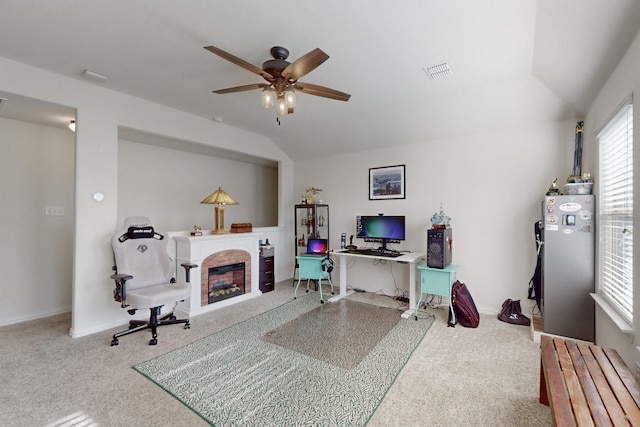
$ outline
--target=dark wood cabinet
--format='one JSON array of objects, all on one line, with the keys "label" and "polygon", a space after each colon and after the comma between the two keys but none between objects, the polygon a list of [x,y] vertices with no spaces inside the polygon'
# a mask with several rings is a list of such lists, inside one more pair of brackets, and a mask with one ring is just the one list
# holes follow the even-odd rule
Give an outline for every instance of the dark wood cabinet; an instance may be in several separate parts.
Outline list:
[{"label": "dark wood cabinet", "polygon": [[265,292],[269,292],[274,290],[274,285],[275,281],[274,274],[274,256],[264,256],[263,257],[261,253],[259,264],[259,287],[260,291]]}]

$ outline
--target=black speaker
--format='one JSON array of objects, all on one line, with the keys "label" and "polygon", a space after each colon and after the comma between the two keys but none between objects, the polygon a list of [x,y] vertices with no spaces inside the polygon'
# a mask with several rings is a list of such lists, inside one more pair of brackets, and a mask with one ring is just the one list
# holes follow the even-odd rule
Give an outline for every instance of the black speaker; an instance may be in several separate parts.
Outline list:
[{"label": "black speaker", "polygon": [[441,229],[428,229],[427,250],[427,266],[433,268],[444,268],[451,264],[452,260],[452,228],[443,228]]}]

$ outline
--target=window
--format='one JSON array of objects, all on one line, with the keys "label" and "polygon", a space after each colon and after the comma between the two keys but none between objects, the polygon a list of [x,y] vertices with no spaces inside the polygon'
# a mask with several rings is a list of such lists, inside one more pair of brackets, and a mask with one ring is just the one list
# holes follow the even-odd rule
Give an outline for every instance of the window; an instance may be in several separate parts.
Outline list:
[{"label": "window", "polygon": [[598,220],[599,242],[598,286],[599,292],[625,320],[632,324],[633,318],[633,240],[632,236],[633,226],[633,104],[629,101],[620,109],[606,126],[597,135],[599,147],[599,216]]}]

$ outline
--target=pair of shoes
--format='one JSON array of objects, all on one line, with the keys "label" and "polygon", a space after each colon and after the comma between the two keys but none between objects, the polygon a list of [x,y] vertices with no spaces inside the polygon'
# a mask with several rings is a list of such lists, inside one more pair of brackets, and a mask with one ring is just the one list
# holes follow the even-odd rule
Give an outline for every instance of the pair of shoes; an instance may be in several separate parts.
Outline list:
[{"label": "pair of shoes", "polygon": [[522,314],[520,300],[515,300],[507,299],[502,305],[502,309],[498,315],[498,319],[504,322],[514,324],[528,326],[530,325],[530,319],[526,316]]},{"label": "pair of shoes", "polygon": [[513,305],[516,313],[512,313],[512,317],[515,322],[514,323],[522,325],[529,326],[530,324],[530,319],[526,316],[522,314],[521,309],[520,300],[516,300],[518,301],[513,301]]}]

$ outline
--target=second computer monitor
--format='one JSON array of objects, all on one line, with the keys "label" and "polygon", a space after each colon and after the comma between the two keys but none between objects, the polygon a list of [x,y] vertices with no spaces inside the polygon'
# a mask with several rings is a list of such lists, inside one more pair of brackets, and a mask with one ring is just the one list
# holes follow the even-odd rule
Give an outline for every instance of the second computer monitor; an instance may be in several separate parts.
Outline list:
[{"label": "second computer monitor", "polygon": [[387,244],[405,240],[405,216],[389,216],[379,215],[377,216],[358,216],[356,219],[356,233],[358,238],[362,238],[371,241],[377,241],[382,243],[380,250],[387,251]]}]

